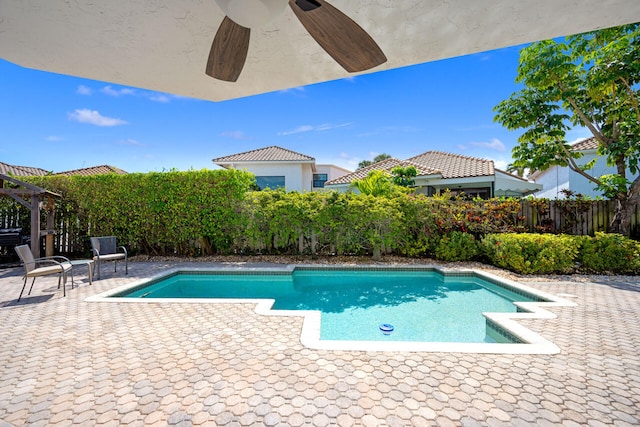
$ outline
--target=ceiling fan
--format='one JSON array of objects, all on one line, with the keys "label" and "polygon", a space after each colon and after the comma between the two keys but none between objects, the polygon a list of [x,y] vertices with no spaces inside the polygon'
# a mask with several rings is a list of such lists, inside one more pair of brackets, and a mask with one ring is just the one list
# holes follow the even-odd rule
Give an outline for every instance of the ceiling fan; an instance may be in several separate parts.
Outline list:
[{"label": "ceiling fan", "polygon": [[219,27],[212,44],[206,67],[206,74],[219,80],[235,82],[241,74],[248,52],[251,28],[255,28],[272,19],[283,11],[287,2],[299,20],[313,38],[332,58],[348,72],[359,72],[378,66],[388,59],[370,35],[349,17],[323,0],[215,0],[226,15]]}]

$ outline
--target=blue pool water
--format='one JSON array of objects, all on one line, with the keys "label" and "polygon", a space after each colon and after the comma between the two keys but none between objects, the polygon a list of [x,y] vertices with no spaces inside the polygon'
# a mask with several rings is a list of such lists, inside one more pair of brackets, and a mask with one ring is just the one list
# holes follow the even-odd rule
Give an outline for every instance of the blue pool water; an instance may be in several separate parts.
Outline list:
[{"label": "blue pool water", "polygon": [[[122,297],[166,298],[218,298],[275,299],[273,310],[317,310],[321,312],[321,340],[335,340],[453,342],[495,342],[497,334],[487,334],[487,327],[483,312],[516,312],[514,301],[531,301],[532,299],[474,276],[446,276],[436,271],[358,270],[296,269],[292,273],[274,274],[242,273],[189,274],[181,272],[153,283],[113,296]],[[394,331],[386,334],[381,331],[381,325],[390,325]],[[498,337],[500,343],[508,340]]]}]

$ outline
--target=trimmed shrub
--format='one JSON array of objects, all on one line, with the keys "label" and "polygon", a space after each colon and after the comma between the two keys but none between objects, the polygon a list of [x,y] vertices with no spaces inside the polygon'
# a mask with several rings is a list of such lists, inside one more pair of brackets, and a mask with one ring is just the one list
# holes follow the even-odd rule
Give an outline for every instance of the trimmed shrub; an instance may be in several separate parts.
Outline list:
[{"label": "trimmed shrub", "polygon": [[435,251],[435,256],[437,260],[452,261],[467,261],[472,259],[479,254],[479,249],[478,244],[474,236],[471,234],[455,231],[447,235],[442,237],[436,246]]},{"label": "trimmed shrub", "polygon": [[580,246],[580,239],[565,235],[522,234],[506,233],[504,234],[491,234],[486,236],[481,243],[484,253],[494,265],[511,270],[518,273],[527,274],[568,273],[574,269]]},{"label": "trimmed shrub", "polygon": [[640,273],[640,242],[635,241],[618,234],[610,234],[597,232],[593,238],[584,238],[582,242],[582,247],[580,260],[582,269],[586,271],[602,273],[631,274],[636,274]]}]

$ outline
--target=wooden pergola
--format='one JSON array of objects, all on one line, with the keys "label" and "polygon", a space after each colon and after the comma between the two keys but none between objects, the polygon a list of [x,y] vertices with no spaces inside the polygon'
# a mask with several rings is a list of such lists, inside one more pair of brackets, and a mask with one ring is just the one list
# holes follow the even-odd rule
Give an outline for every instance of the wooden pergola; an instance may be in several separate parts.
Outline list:
[{"label": "wooden pergola", "polygon": [[[31,250],[35,258],[40,257],[40,236],[46,236],[45,248],[46,256],[52,256],[54,252],[54,218],[55,198],[59,198],[62,196],[31,184],[16,179],[8,175],[0,174],[0,196],[5,196],[10,197],[30,210],[31,214],[30,227],[31,225],[30,244]],[[41,230],[41,210],[43,206],[47,213],[46,224],[46,229]],[[14,185],[5,188],[5,181]]]}]

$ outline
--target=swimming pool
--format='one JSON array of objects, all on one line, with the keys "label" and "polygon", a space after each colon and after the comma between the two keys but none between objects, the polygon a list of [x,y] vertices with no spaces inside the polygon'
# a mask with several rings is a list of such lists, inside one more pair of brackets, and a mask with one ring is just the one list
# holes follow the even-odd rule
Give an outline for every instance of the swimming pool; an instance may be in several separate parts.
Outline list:
[{"label": "swimming pool", "polygon": [[404,349],[426,351],[524,352],[523,346],[529,346],[529,352],[558,352],[557,347],[511,320],[520,317],[555,317],[541,307],[545,305],[565,305],[555,297],[488,275],[472,271],[445,272],[435,268],[349,268],[298,266],[281,269],[220,269],[174,270],[160,276],[97,296],[93,300],[153,302],[187,301],[192,302],[255,302],[259,314],[305,316],[301,339],[303,344],[316,348],[368,349],[373,350]]}]

